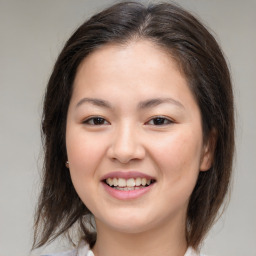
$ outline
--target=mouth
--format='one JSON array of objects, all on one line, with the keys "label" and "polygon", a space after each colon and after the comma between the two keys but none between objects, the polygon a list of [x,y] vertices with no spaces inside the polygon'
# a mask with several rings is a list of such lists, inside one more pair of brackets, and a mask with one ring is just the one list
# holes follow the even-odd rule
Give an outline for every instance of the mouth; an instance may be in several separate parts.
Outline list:
[{"label": "mouth", "polygon": [[135,171],[118,171],[116,172],[112,172],[107,174],[102,177],[101,182],[106,192],[111,196],[119,200],[131,200],[139,198],[144,195],[150,193],[150,191],[154,191],[154,185],[157,181],[154,177],[144,173]]},{"label": "mouth", "polygon": [[129,179],[114,177],[112,178],[108,178],[103,180],[104,183],[108,186],[116,190],[125,191],[129,191],[142,189],[150,186],[157,181],[153,180],[155,179],[150,179],[145,177],[127,178]]}]

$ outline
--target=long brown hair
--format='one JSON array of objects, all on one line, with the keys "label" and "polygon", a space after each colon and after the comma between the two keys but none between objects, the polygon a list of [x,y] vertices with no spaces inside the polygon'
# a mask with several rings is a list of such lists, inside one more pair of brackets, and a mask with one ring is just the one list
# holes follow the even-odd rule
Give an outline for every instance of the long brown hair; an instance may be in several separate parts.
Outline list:
[{"label": "long brown hair", "polygon": [[93,247],[96,237],[88,228],[88,224],[91,214],[78,196],[72,184],[69,171],[65,166],[67,158],[65,140],[67,110],[72,93],[72,88],[77,69],[82,60],[91,53],[103,45],[110,43],[116,43],[123,44],[135,39],[142,39],[149,40],[160,46],[171,54],[180,66],[184,74],[201,110],[204,138],[214,129],[218,134],[213,165],[207,172],[200,172],[197,183],[191,196],[187,212],[186,236],[188,244],[196,249],[199,245],[214,221],[226,195],[229,187],[234,147],[234,123],[232,86],[228,67],[219,46],[214,38],[208,31],[197,19],[177,5],[167,3],[153,4],[146,6],[138,2],[121,2],[95,15],[79,27],[67,42],[57,60],[48,83],[44,104],[42,123],[42,133],[45,156],[43,170],[43,184],[35,218],[35,228],[33,249],[39,247],[54,239],[63,233],[67,233],[74,224],[78,224],[85,240]]}]

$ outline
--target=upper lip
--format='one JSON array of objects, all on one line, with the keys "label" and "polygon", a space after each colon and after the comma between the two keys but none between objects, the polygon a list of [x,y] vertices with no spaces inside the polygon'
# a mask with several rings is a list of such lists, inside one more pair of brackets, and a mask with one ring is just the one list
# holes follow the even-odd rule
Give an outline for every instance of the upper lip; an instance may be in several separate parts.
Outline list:
[{"label": "upper lip", "polygon": [[102,177],[101,180],[106,180],[108,178],[121,178],[125,179],[134,178],[144,178],[148,179],[155,180],[155,178],[147,174],[141,172],[135,171],[116,171],[107,174]]}]

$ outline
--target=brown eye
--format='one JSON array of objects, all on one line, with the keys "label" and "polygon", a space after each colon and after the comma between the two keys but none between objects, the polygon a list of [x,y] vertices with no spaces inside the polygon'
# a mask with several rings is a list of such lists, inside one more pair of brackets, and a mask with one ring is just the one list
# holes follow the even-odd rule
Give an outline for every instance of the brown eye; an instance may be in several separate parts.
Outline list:
[{"label": "brown eye", "polygon": [[92,117],[88,119],[83,122],[84,124],[93,125],[106,125],[110,123],[108,122],[104,119],[105,118],[100,117]]},{"label": "brown eye", "polygon": [[172,121],[164,117],[154,117],[156,118],[152,118],[148,123],[148,124],[153,125],[159,126],[163,125],[167,125],[173,123]]}]

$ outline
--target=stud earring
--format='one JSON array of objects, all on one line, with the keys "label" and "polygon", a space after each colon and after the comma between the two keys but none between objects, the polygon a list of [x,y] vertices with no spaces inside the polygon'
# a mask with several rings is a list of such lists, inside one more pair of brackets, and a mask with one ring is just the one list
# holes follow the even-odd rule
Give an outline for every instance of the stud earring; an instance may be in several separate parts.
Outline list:
[{"label": "stud earring", "polygon": [[69,167],[69,163],[70,162],[66,161],[65,165],[68,169]]}]

